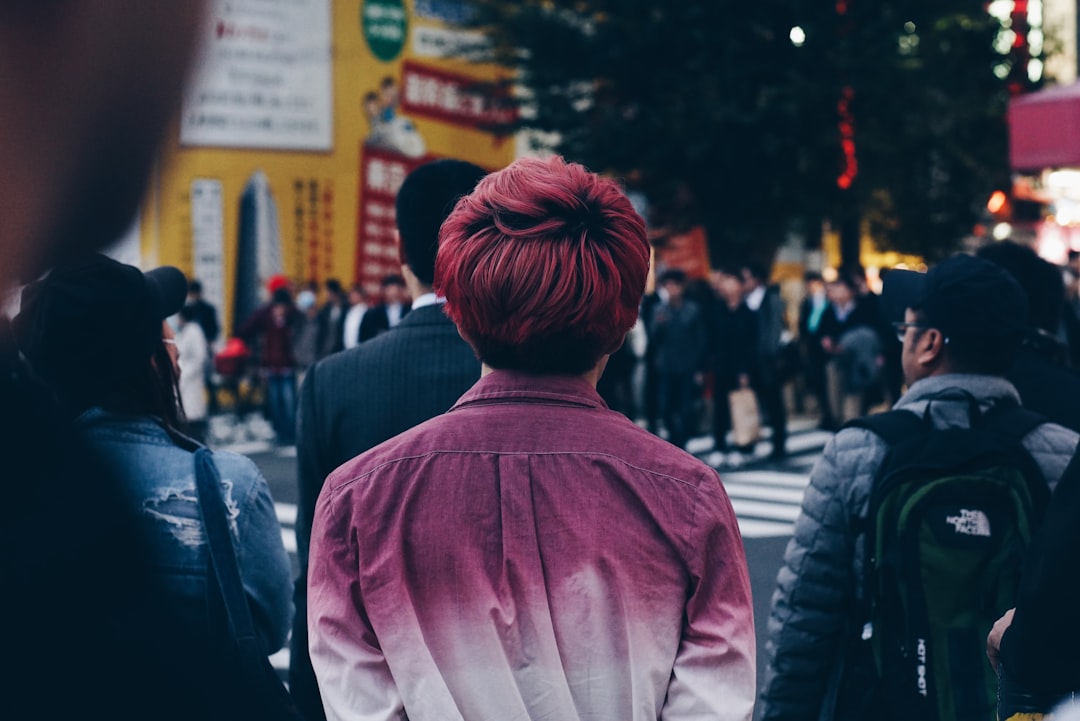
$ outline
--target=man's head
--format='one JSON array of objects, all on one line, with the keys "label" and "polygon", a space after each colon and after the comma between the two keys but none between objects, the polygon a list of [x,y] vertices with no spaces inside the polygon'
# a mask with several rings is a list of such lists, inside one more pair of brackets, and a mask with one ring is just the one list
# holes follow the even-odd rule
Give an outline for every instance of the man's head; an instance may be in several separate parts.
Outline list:
[{"label": "man's head", "polygon": [[765,267],[762,263],[756,261],[752,261],[742,265],[742,274],[745,286],[748,292],[765,285],[768,283],[768,273]]},{"label": "man's head", "polygon": [[673,268],[664,271],[658,279],[659,285],[665,290],[668,295],[668,302],[676,306],[681,303],[685,295],[687,280],[686,273],[682,270],[677,268]]},{"label": "man's head", "polygon": [[804,282],[807,296],[818,296],[824,293],[826,288],[825,282],[821,274],[815,271],[807,271],[804,275]]},{"label": "man's head", "polygon": [[434,288],[447,297],[447,312],[487,366],[556,374],[582,374],[595,368],[602,358],[617,349],[636,320],[648,273],[649,249],[644,223],[616,184],[556,157],[546,160],[525,158],[483,179],[472,194],[461,199],[442,227]]},{"label": "man's head", "polygon": [[358,284],[354,284],[349,290],[348,299],[350,306],[353,306],[367,303],[367,295],[362,285]]},{"label": "man's head", "polygon": [[744,290],[740,269],[729,265],[722,265],[710,272],[710,284],[717,295],[730,305],[734,305],[742,301]]},{"label": "man's head", "polygon": [[1057,267],[1040,257],[1032,248],[1009,241],[990,244],[978,250],[977,256],[1002,268],[1014,278],[1023,290],[1028,300],[1028,323],[1033,328],[1038,328],[1052,334],[1057,332],[1065,299],[1065,285],[1060,271]]},{"label": "man's head", "polygon": [[844,308],[848,306],[854,301],[858,294],[858,289],[851,277],[841,273],[832,281],[827,284],[826,289],[827,296],[830,302],[839,307]]},{"label": "man's head", "polygon": [[0,130],[0,195],[15,212],[6,213],[0,233],[0,284],[33,277],[64,255],[79,249],[99,248],[121,236],[134,217],[162,132],[177,108],[206,1],[150,2],[143,0],[68,0],[61,2],[34,0],[0,1]]},{"label": "man's head", "polygon": [[201,299],[203,290],[201,282],[195,279],[191,279],[188,283],[188,299],[193,302]]},{"label": "man's head", "polygon": [[894,270],[886,278],[884,292],[885,308],[905,307],[904,319],[898,330],[903,343],[902,360],[905,379],[909,384],[926,377],[948,373],[1004,374],[1011,365],[1027,324],[1027,300],[1021,288],[1007,272],[985,260],[966,255],[958,255],[941,262],[924,275],[908,271]]},{"label": "man's head", "polygon": [[442,159],[418,167],[407,176],[400,188],[396,200],[396,217],[402,261],[425,289],[430,288],[434,281],[435,263],[439,240],[439,229],[460,198],[471,193],[486,171],[472,163],[451,159]]},{"label": "man's head", "polygon": [[389,305],[399,304],[404,303],[408,296],[406,285],[404,280],[400,275],[392,274],[384,277],[381,282],[381,290],[383,297],[383,302]]}]

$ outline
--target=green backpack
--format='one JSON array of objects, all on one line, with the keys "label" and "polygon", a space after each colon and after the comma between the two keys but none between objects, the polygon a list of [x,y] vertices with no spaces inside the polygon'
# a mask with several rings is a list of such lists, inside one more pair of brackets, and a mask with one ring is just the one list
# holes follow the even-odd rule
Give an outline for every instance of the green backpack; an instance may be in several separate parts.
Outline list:
[{"label": "green backpack", "polygon": [[864,540],[864,574],[857,598],[856,622],[851,627],[849,661],[833,718],[840,720],[864,718],[915,721],[993,721],[996,708],[996,680],[985,654],[986,638],[994,622],[1014,605],[1023,560],[1050,493],[1036,463],[1021,445],[1021,439],[1046,419],[1014,404],[999,405],[982,414],[974,398],[963,392],[970,405],[971,428],[934,429],[928,416],[899,409],[848,423],[872,431],[884,440],[889,448],[871,491]]}]

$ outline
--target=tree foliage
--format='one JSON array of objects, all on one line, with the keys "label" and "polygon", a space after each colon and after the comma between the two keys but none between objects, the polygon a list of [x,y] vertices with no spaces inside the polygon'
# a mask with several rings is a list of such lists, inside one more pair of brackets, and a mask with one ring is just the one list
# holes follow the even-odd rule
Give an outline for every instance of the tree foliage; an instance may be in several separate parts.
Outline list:
[{"label": "tree foliage", "polygon": [[[809,3],[796,0],[760,0],[744,3],[641,0],[474,0],[473,24],[486,30],[500,61],[516,70],[528,104],[521,125],[554,134],[555,150],[598,171],[616,174],[649,195],[658,224],[706,226],[714,257],[770,256],[791,228],[800,225],[814,235],[822,220],[870,219],[875,235],[889,246],[933,256],[945,253],[969,230],[984,198],[1007,180],[1004,114],[1008,91],[992,69],[1002,61],[991,46],[999,28],[980,3],[963,0],[859,0]],[[852,93],[858,173],[849,190],[836,186],[843,165],[837,103],[847,87]],[[805,31],[805,42],[796,47],[789,34],[796,25]]]}]

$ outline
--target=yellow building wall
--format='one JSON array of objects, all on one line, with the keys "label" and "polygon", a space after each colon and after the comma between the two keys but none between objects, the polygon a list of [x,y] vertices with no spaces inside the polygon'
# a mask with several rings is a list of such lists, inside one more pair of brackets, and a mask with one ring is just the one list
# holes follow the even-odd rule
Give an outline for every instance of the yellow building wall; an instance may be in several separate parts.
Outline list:
[{"label": "yellow building wall", "polygon": [[[221,314],[227,334],[230,330],[240,215],[240,196],[253,172],[263,171],[275,198],[281,241],[282,271],[296,284],[337,277],[346,287],[357,278],[360,207],[364,197],[361,187],[361,157],[373,126],[363,108],[364,94],[378,90],[382,78],[391,77],[401,86],[404,63],[483,81],[495,80],[503,70],[462,61],[414,54],[414,33],[419,29],[446,30],[447,26],[436,18],[415,16],[412,0],[404,0],[408,31],[401,54],[387,62],[376,58],[362,31],[364,0],[333,0],[331,7],[332,35],[332,149],[324,152],[185,146],[180,143],[179,123],[169,135],[139,222],[143,266],[174,264],[190,276],[196,267],[193,237],[192,184],[197,178],[220,181],[222,192],[224,309]],[[492,170],[504,167],[514,159],[514,140],[451,121],[414,114],[408,116],[427,148],[423,160],[444,156],[465,159]]]}]

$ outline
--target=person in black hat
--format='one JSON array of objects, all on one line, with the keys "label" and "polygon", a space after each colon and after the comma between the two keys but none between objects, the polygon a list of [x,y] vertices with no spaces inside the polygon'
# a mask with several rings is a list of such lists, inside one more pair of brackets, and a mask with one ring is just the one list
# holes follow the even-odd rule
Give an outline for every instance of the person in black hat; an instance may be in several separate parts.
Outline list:
[{"label": "person in black hat", "polygon": [[[865,529],[871,491],[890,448],[879,435],[864,427],[846,427],[832,438],[813,471],[778,580],[769,623],[769,655],[762,718],[844,718],[834,706],[848,689],[839,670],[853,666],[849,629],[863,625],[856,617],[856,590],[864,576],[861,529]],[[1004,377],[1019,347],[1027,322],[1027,301],[1017,281],[994,263],[962,254],[944,261],[925,274],[893,269],[886,278],[881,309],[892,318],[902,345],[901,363],[908,389],[893,407],[926,418],[935,431],[971,427],[974,403],[983,412],[1020,403],[1018,392]],[[1041,423],[1019,441],[1050,488],[1057,483],[1077,446],[1078,434],[1053,423]]]},{"label": "person in black hat", "polygon": [[[139,630],[142,634],[164,636],[203,650],[199,671],[208,673],[203,691],[214,697],[214,678],[229,678],[225,669],[212,670],[226,629],[216,623],[207,603],[208,574],[207,547],[195,484],[194,453],[200,445],[178,431],[183,417],[178,395],[179,362],[173,332],[166,319],[183,308],[188,283],[177,268],[165,267],[145,272],[94,253],[59,263],[45,278],[24,289],[21,313],[13,320],[16,343],[35,374],[53,391],[61,407],[72,418],[76,437],[120,483],[142,536],[152,577],[165,592],[159,624]],[[285,643],[292,614],[290,568],[272,498],[265,480],[251,461],[234,453],[216,452],[213,459],[221,475],[223,495],[232,515],[240,574],[264,648],[275,651]]]}]

